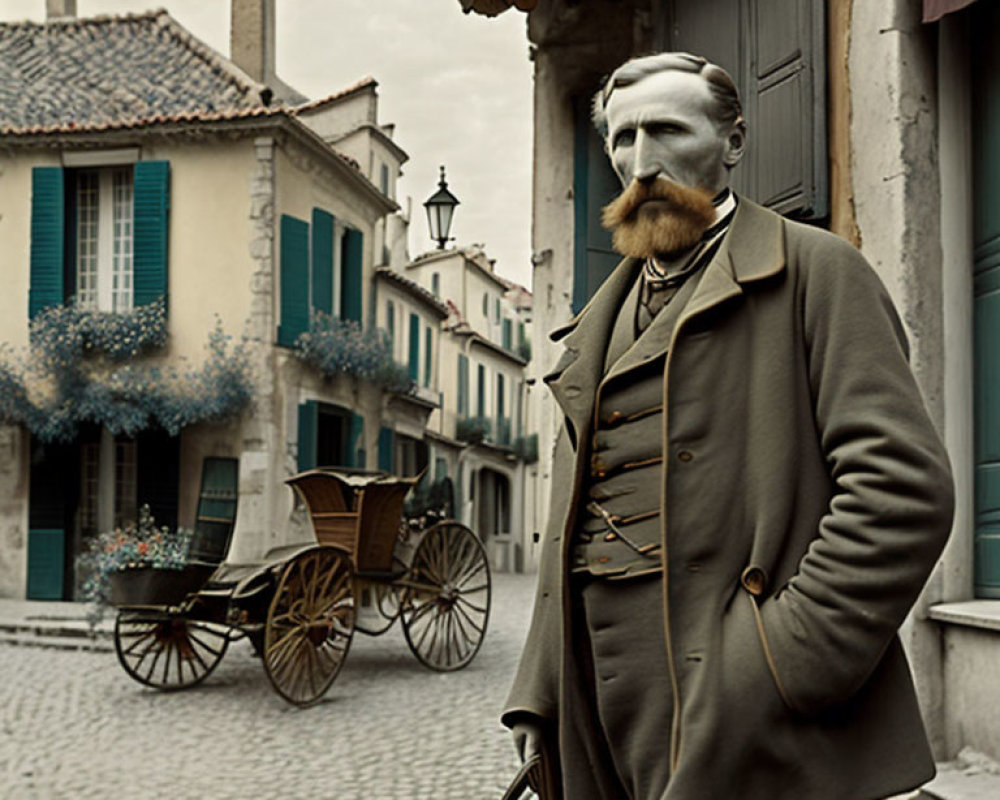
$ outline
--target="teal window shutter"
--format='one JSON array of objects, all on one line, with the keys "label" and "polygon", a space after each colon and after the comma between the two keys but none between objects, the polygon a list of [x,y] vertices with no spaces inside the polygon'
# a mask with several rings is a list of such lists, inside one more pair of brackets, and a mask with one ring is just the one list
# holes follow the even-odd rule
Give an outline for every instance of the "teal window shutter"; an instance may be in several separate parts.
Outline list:
[{"label": "teal window shutter", "polygon": [[508,350],[512,350],[513,346],[512,325],[512,321],[508,319],[504,319],[502,323],[502,346]]},{"label": "teal window shutter", "polygon": [[432,374],[432,359],[433,337],[432,328],[428,325],[425,329],[425,356],[423,382],[425,387],[430,387]]},{"label": "teal window shutter", "polygon": [[27,598],[37,600],[62,600],[63,596],[65,531],[59,529],[31,529],[28,535],[28,571]]},{"label": "teal window shutter", "polygon": [[322,209],[314,208],[312,214],[312,308],[328,315],[333,314],[333,251],[334,217]]},{"label": "teal window shutter", "polygon": [[481,364],[477,368],[477,416],[481,418],[485,417],[486,378],[485,370],[485,366]]},{"label": "teal window shutter", "polygon": [[408,366],[410,379],[416,382],[419,378],[420,325],[420,320],[417,314],[411,312],[409,320],[409,351]]},{"label": "teal window shutter", "polygon": [[362,280],[364,237],[362,232],[353,228],[346,228],[342,246],[341,319],[362,322],[362,297],[363,289]]},{"label": "teal window shutter", "polygon": [[201,488],[196,514],[195,527],[189,550],[191,558],[212,563],[219,563],[225,559],[234,529],[238,499],[238,459],[208,457],[203,460]]},{"label": "teal window shutter", "polygon": [[297,465],[300,472],[317,467],[317,440],[318,418],[318,405],[316,401],[307,401],[298,406],[298,458]]},{"label": "teal window shutter", "polygon": [[33,318],[43,308],[62,304],[64,300],[65,206],[64,170],[59,167],[34,167],[32,171],[32,195],[31,200],[29,318]]},{"label": "teal window shutter", "polygon": [[380,428],[378,444],[378,468],[389,473],[393,472],[394,431],[390,428],[383,426]]},{"label": "teal window shutter", "polygon": [[133,303],[136,307],[156,302],[160,297],[167,299],[168,285],[168,236],[169,196],[169,161],[142,161],[135,164],[133,192]]},{"label": "teal window shutter", "polygon": [[361,468],[366,468],[366,451],[364,447],[364,418],[355,412],[351,412],[349,424],[348,449],[345,460],[345,465]]},{"label": "teal window shutter", "polygon": [[395,310],[393,301],[389,300],[386,305],[386,328],[388,335],[390,354],[394,354],[395,350]]},{"label": "teal window shutter", "polygon": [[469,412],[469,364],[468,357],[463,354],[459,354],[458,359],[458,390],[457,413],[460,418],[467,417]]},{"label": "teal window shutter", "polygon": [[292,347],[300,334],[308,330],[309,322],[309,277],[308,273],[309,241],[309,225],[304,221],[288,215],[282,215],[280,221],[280,290],[281,294],[280,311],[280,321],[278,331],[278,345]]}]

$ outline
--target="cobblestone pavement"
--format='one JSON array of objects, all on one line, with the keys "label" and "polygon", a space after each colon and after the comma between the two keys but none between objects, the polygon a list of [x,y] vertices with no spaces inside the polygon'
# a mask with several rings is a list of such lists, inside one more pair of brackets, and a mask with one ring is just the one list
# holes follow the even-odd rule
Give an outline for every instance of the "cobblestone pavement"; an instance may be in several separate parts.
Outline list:
[{"label": "cobblestone pavement", "polygon": [[497,719],[526,632],[534,586],[534,575],[496,575],[489,630],[478,656],[464,671],[436,674],[421,666],[408,649],[398,624],[380,638],[355,635],[345,667],[320,705],[300,711],[281,700],[271,688],[261,664],[244,640],[233,645],[216,671],[200,687],[174,694],[160,693],[133,682],[119,666],[114,654],[0,645],[0,796],[8,800],[112,798],[308,798],[312,800],[496,800],[518,767],[508,735]]}]

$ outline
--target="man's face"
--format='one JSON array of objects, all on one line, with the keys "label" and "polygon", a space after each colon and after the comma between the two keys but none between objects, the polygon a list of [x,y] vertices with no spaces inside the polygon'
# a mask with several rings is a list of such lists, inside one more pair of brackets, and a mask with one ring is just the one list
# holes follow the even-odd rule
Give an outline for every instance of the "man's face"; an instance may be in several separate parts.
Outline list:
[{"label": "man's face", "polygon": [[704,79],[696,74],[671,70],[652,74],[633,84],[615,89],[610,96],[606,109],[608,126],[607,146],[613,166],[623,185],[628,186],[633,180],[650,181],[658,177],[689,187],[704,189],[714,196],[728,184],[728,165],[734,165],[742,153],[742,135],[739,131],[723,129],[712,116],[713,98]]},{"label": "man's face", "polygon": [[698,242],[704,230],[715,220],[712,198],[728,184],[728,167],[736,163],[742,153],[743,132],[735,125],[726,130],[711,117],[713,100],[705,80],[698,75],[677,71],[665,71],[648,76],[634,84],[613,90],[607,105],[608,150],[614,168],[626,190],[604,209],[602,220],[613,233],[613,245],[623,256],[668,258]]}]

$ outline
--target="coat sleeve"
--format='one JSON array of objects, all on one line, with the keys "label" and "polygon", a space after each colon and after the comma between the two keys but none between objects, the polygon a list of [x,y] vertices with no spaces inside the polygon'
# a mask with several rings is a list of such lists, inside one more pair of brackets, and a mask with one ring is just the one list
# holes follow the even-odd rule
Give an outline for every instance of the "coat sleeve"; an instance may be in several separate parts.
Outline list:
[{"label": "coat sleeve", "polygon": [[798,256],[810,268],[800,273],[800,296],[807,364],[817,430],[832,482],[832,500],[795,575],[771,598],[760,604],[761,623],[777,683],[790,706],[803,713],[813,713],[853,696],[876,667],[924,585],[949,535],[953,511],[953,485],[945,449],[926,411],[909,365],[905,334],[885,287],[859,253],[836,237],[816,235]]},{"label": "coat sleeve", "polygon": [[[500,719],[509,728],[522,714],[532,714],[552,724],[557,723],[560,672],[563,646],[563,566],[561,562],[562,541],[572,490],[568,480],[554,480],[550,505],[541,554],[532,618],[513,684]],[[554,448],[552,476],[567,476],[573,473],[574,454],[564,425],[560,431]]]}]

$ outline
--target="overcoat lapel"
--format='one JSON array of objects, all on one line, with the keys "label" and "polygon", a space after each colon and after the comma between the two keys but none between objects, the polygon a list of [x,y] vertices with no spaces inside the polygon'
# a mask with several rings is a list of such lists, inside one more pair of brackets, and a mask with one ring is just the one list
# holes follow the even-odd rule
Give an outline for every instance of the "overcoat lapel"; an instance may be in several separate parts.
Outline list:
[{"label": "overcoat lapel", "polygon": [[[620,263],[582,311],[566,325],[556,329],[549,336],[554,340],[564,339],[565,350],[555,367],[544,378],[572,428],[572,438],[576,441],[588,428],[593,415],[596,390],[603,376],[607,345],[618,313],[637,277],[642,262],[637,259],[625,259]],[[671,332],[681,329],[689,319],[742,294],[742,284],[776,275],[784,269],[785,258],[780,219],[753,203],[741,198],[728,233],[702,275]],[[657,357],[667,351],[672,337],[655,337],[655,351],[643,352],[644,361]]]},{"label": "overcoat lapel", "polygon": [[556,341],[564,336],[564,352],[554,368],[543,379],[549,386],[557,402],[562,409],[572,429],[572,440],[577,441],[588,428],[593,412],[596,388],[602,376],[605,356],[610,334],[620,308],[637,276],[642,261],[630,258],[622,261],[605,281],[580,313],[568,324],[552,332],[549,337]]}]

